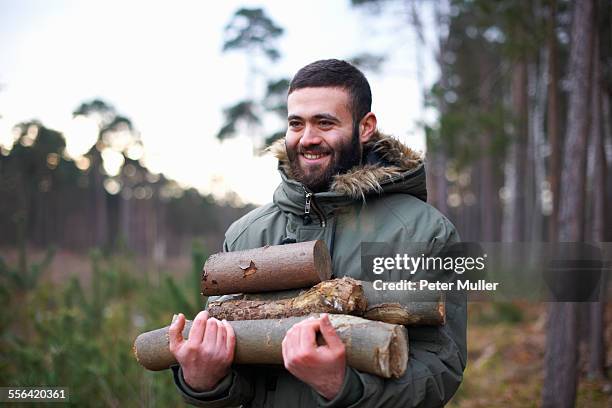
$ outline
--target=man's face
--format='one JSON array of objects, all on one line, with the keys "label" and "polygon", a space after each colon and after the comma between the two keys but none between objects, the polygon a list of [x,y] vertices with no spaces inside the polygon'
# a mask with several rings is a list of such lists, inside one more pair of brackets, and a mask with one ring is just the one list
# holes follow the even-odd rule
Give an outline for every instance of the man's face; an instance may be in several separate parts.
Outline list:
[{"label": "man's face", "polygon": [[332,177],[336,174],[344,172],[360,162],[362,149],[359,139],[358,128],[354,127],[350,107],[349,92],[340,88],[314,87],[295,90],[288,97],[288,129],[286,135],[286,147],[290,166],[297,179],[314,192],[325,191],[329,186]]}]

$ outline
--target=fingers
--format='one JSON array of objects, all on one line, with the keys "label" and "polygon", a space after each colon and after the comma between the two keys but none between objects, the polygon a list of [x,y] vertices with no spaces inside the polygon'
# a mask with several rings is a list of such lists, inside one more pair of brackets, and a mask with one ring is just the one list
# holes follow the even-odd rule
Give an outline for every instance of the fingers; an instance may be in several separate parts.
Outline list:
[{"label": "fingers", "polygon": [[299,341],[300,325],[304,322],[300,322],[291,327],[287,332],[282,342],[282,349],[283,361],[286,368],[291,371],[291,363],[299,347]]},{"label": "fingers", "polygon": [[316,334],[319,329],[320,323],[318,320],[312,320],[300,326],[298,333],[296,333],[299,338],[299,348],[304,352],[306,352],[317,347],[316,338]]},{"label": "fingers", "polygon": [[219,321],[218,326],[218,328],[216,340],[216,348],[219,350],[226,350],[227,336],[227,329],[225,325],[224,325],[222,321]]},{"label": "fingers", "polygon": [[[189,386],[196,390],[203,391],[212,389],[220,380],[228,374],[234,357],[235,335],[231,326],[214,318],[209,318],[208,312],[204,311],[198,314],[193,322],[189,337],[186,341],[182,339],[181,330],[185,325],[184,316],[180,316],[171,328],[169,337],[172,344],[171,351],[182,368],[185,381]],[[176,344],[184,344],[179,350]],[[226,344],[230,345],[231,349],[226,349]]]},{"label": "fingers", "polygon": [[208,318],[208,311],[200,311],[194,320],[190,331],[188,341],[194,344],[198,344],[202,342],[204,336]]},{"label": "fingers", "polygon": [[321,315],[320,321],[320,330],[322,334],[325,341],[330,348],[335,349],[340,347],[344,347],[344,345],[330,321],[327,313]]},{"label": "fingers", "polygon": [[[293,348],[300,348],[305,347],[309,344],[307,333],[302,334],[304,330],[314,330],[316,335],[316,328],[319,324],[317,320],[313,317],[309,317],[309,318],[301,321],[293,325],[286,333],[285,337],[291,344]],[[306,336],[303,342],[302,340],[302,336]]]},{"label": "fingers", "polygon": [[182,333],[185,325],[185,318],[183,314],[179,312],[179,315],[175,317],[169,329],[169,348],[172,353],[178,350],[184,341]]},{"label": "fingers", "polygon": [[282,343],[282,349],[283,359],[288,369],[287,364],[298,358],[298,360],[306,356],[312,355],[315,351],[317,346],[316,341],[316,336],[319,325],[319,321],[313,317],[312,317],[296,324],[288,330]]},{"label": "fingers", "polygon": [[206,327],[203,340],[202,341],[206,347],[210,350],[214,350],[217,344],[218,331],[219,331],[218,325],[220,322],[214,318],[210,318],[206,323]]}]

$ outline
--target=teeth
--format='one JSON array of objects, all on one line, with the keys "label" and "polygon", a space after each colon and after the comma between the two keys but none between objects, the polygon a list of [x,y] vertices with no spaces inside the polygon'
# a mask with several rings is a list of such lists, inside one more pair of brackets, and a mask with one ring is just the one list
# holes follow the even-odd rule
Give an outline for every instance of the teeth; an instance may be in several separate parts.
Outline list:
[{"label": "teeth", "polygon": [[324,156],[321,154],[312,154],[304,153],[304,155],[307,159],[311,160],[315,160],[320,158]]}]

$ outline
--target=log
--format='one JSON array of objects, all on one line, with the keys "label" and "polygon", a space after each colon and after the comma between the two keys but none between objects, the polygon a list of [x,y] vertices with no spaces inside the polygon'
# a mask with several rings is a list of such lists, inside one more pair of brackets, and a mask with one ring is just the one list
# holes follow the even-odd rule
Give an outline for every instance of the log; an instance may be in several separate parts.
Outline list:
[{"label": "log", "polygon": [[[377,375],[386,378],[397,378],[403,375],[407,367],[408,355],[408,337],[406,328],[402,326],[366,320],[358,317],[346,315],[329,315],[330,320],[346,347],[347,364],[360,371]],[[247,320],[230,322],[236,334],[236,346],[234,364],[283,364],[281,343],[290,327],[308,317],[292,317],[283,319]],[[168,327],[140,334],[135,340],[133,350],[138,362],[147,369],[155,371],[166,369],[177,363],[169,349]],[[188,321],[182,335],[187,338],[191,327],[191,321]],[[319,317],[318,313],[313,315],[313,317]]]},{"label": "log", "polygon": [[236,293],[249,293],[281,290],[306,287],[312,286],[331,277],[331,258],[324,241],[318,240],[284,245],[270,246],[242,251],[220,253],[210,256],[204,265],[201,282],[202,294],[206,296]]},{"label": "log", "polygon": [[347,277],[319,283],[309,290],[292,290],[254,294],[246,294],[229,297],[225,300],[210,302],[208,308],[210,315],[219,319],[234,320],[277,318],[305,315],[311,313],[320,313],[353,314],[368,319],[409,326],[420,325],[430,325],[435,326],[445,324],[445,297],[442,291],[416,291],[376,290],[371,282],[357,280]]},{"label": "log", "polygon": [[446,321],[445,294],[441,291],[411,291],[389,290],[376,290],[371,282],[361,281],[362,288],[368,305],[363,317],[367,319],[382,321],[389,323],[411,326],[418,325],[426,325],[435,326],[444,325]]},{"label": "log", "polygon": [[343,278],[320,282],[309,290],[301,293],[294,297],[274,300],[257,300],[241,299],[210,302],[207,307],[210,316],[220,319],[225,319],[229,321],[240,320],[276,319],[286,317],[292,317],[308,315],[312,313],[330,313],[356,315],[363,315],[366,309],[366,301],[362,287],[359,282],[351,278]]}]

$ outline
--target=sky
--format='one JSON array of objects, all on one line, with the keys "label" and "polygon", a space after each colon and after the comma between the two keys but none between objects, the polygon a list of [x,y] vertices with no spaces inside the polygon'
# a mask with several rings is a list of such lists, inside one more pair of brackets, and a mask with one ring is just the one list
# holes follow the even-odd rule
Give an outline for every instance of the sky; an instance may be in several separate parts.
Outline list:
[{"label": "sky", "polygon": [[[280,180],[273,157],[252,154],[254,147],[251,136],[243,134],[221,143],[215,137],[223,121],[222,110],[247,96],[247,58],[242,52],[221,53],[224,28],[239,7],[261,7],[285,32],[277,44],[282,56],[278,62],[265,65],[266,74],[271,78],[291,77],[299,68],[318,59],[329,58],[347,59],[363,52],[388,55],[380,73],[366,72],[373,92],[373,109],[379,120],[379,128],[418,150],[424,150],[424,138],[416,123],[422,119],[431,119],[432,113],[422,109],[422,89],[431,86],[437,75],[432,46],[419,46],[413,31],[408,26],[406,15],[396,11],[378,14],[366,9],[353,9],[348,0],[296,2],[280,1],[236,1],[208,2],[200,0],[154,1],[136,1],[0,0],[0,145],[7,147],[15,140],[12,130],[17,123],[34,119],[66,135],[68,153],[75,158],[87,151],[97,137],[96,127],[91,121],[75,120],[71,113],[83,102],[98,98],[114,106],[117,112],[130,118],[140,134],[144,147],[143,163],[154,173],[161,173],[187,187],[222,198],[230,191],[235,191],[244,203],[262,204],[269,201]],[[426,42],[433,44],[435,39],[426,18]],[[420,70],[415,61],[422,61]]]}]

